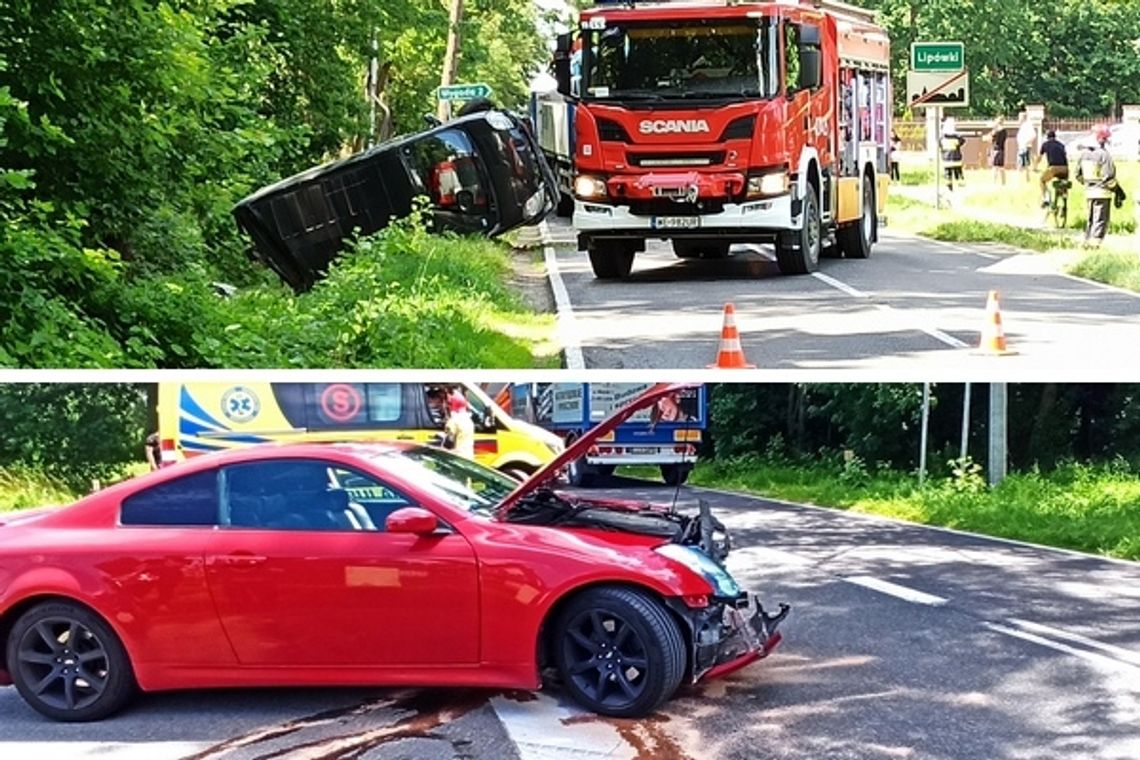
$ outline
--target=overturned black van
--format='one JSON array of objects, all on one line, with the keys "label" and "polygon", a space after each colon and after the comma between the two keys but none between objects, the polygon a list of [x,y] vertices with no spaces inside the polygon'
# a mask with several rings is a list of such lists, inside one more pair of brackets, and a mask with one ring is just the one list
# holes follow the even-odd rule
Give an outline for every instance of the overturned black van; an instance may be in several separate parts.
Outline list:
[{"label": "overturned black van", "polygon": [[410,215],[415,197],[427,198],[429,222],[434,231],[453,231],[494,236],[523,225],[539,223],[557,204],[557,182],[526,125],[516,116],[506,111],[490,110],[459,118],[415,135],[399,138],[348,158],[308,170],[259,191],[237,203],[233,212],[238,224],[254,241],[253,255],[271,268],[298,293],[310,289],[356,230],[366,235],[386,227],[393,219]]}]

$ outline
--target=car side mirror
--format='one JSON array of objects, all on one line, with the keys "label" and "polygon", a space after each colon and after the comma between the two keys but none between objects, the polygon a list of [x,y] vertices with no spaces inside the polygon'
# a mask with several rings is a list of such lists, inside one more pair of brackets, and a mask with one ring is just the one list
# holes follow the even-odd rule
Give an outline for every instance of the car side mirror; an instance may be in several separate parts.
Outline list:
[{"label": "car side mirror", "polygon": [[820,49],[808,47],[801,50],[799,55],[800,61],[800,72],[798,90],[816,90],[822,85],[822,55]]},{"label": "car side mirror", "polygon": [[416,507],[406,507],[393,511],[385,521],[385,531],[389,533],[403,533],[424,536],[432,534],[437,530],[439,524],[436,515],[424,509]]}]

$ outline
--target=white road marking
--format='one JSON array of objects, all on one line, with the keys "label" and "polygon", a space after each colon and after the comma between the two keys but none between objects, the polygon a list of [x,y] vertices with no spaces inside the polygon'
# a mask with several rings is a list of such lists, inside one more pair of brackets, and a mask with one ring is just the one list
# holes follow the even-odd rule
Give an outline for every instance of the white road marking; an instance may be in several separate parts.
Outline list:
[{"label": "white road marking", "polygon": [[1136,672],[1140,671],[1140,666],[1106,655],[1081,649],[1026,631],[991,622],[982,622],[984,627],[993,631],[1017,638],[1065,653],[1069,654],[1115,671]]},{"label": "white road marking", "polygon": [[855,298],[865,299],[871,296],[837,279],[825,274],[818,272],[813,272],[812,277]]},{"label": "white road marking", "polygon": [[1102,642],[1071,632],[1036,623],[1015,618],[1012,618],[1008,621],[1025,630],[1043,635],[1070,641],[1105,653],[1118,660],[1140,667],[1140,653],[1120,647]]},{"label": "white road marking", "polygon": [[603,758],[607,760],[631,760],[637,756],[636,750],[624,740],[613,725],[590,713],[564,705],[548,694],[537,693],[534,700],[521,701],[498,696],[489,700],[506,732],[517,748],[521,760],[580,760],[584,758]]},{"label": "white road marking", "polygon": [[96,758],[112,757],[116,760],[177,760],[202,751],[211,746],[212,742],[148,741],[126,742],[91,741],[28,741],[0,742],[0,756],[11,758],[35,758],[39,760],[74,760],[85,757]]},{"label": "white road marking", "polygon": [[944,598],[929,594],[869,576],[852,576],[842,578],[847,582],[890,595],[915,603],[933,606],[944,605],[948,600]]},{"label": "white road marking", "polygon": [[573,308],[568,292],[559,270],[556,252],[551,242],[550,229],[545,221],[538,225],[543,245],[545,264],[556,303],[558,334],[565,353],[567,370],[585,370],[584,357],[575,326]]}]

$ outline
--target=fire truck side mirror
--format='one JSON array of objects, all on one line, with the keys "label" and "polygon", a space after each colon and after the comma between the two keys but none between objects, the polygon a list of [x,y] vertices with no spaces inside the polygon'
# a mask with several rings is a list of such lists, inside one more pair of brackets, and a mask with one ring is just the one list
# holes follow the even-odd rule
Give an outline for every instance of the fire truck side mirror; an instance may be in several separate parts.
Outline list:
[{"label": "fire truck side mirror", "polygon": [[571,64],[573,41],[571,33],[564,33],[557,36],[554,60],[554,76],[557,82],[557,92],[565,97],[571,97]]},{"label": "fire truck side mirror", "polygon": [[800,74],[798,86],[798,90],[816,90],[822,85],[822,53],[818,47],[805,47],[800,49]]}]

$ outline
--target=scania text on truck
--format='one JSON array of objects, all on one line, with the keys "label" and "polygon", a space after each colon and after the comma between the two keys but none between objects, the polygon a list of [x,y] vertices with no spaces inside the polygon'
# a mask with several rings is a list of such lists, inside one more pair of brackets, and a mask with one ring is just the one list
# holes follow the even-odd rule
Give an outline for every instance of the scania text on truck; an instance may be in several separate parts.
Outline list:
[{"label": "scania text on truck", "polygon": [[577,33],[559,36],[554,65],[559,94],[570,107],[562,110],[573,123],[572,139],[539,141],[573,148],[574,228],[598,278],[623,278],[630,273],[634,258],[650,239],[670,240],[678,258],[721,258],[734,243],[773,243],[782,274],[806,274],[818,269],[821,254],[867,259],[878,236],[887,197],[891,97],[889,39],[871,12],[838,2],[755,2],[687,0],[683,2],[604,3],[581,13]]}]

